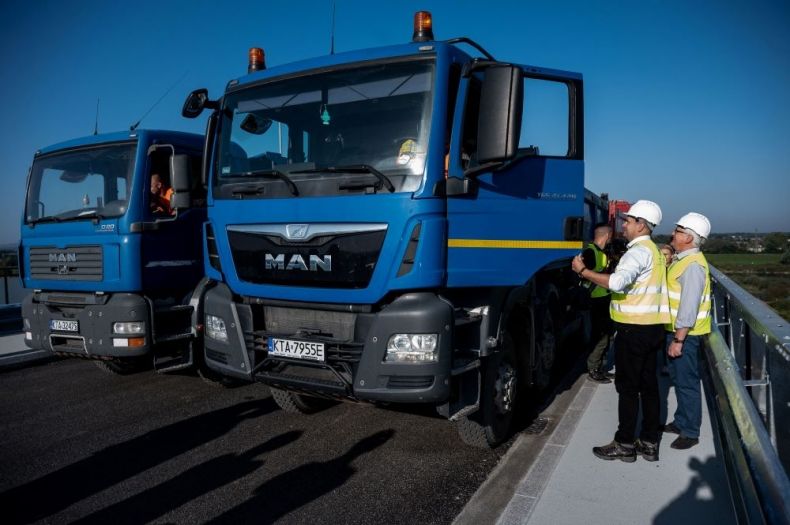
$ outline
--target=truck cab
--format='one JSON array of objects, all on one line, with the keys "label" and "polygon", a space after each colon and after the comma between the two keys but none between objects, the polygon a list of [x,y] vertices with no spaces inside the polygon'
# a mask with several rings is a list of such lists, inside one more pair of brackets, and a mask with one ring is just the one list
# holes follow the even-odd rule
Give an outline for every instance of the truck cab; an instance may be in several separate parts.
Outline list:
[{"label": "truck cab", "polygon": [[[51,146],[36,152],[28,177],[26,201],[21,227],[20,274],[27,292],[22,307],[25,342],[30,348],[49,350],[59,355],[94,359],[111,372],[126,373],[152,365],[154,349],[174,351],[175,347],[189,345],[192,338],[191,307],[185,302],[203,275],[203,252],[199,239],[206,216],[205,196],[200,177],[203,136],[155,129],[88,136]],[[171,199],[163,199],[152,192],[152,178],[170,189]],[[189,355],[181,348],[176,355]]]},{"label": "truck cab", "polygon": [[584,206],[582,78],[579,74],[497,61],[469,38],[438,41],[423,27],[415,29],[412,43],[338,54],[266,69],[252,62],[249,74],[230,81],[222,98],[210,101],[205,90],[194,91],[185,102],[184,116],[194,117],[204,108],[214,109],[208,123],[209,220],[206,226],[206,276],[211,280],[203,296],[206,365],[220,373],[270,384],[276,402],[285,410],[309,412],[321,406],[321,399],[432,404],[443,415],[457,422],[465,442],[492,447],[505,439],[521,391],[548,383],[556,350],[568,323],[569,289],[576,285],[568,262],[582,247],[589,226],[600,220],[595,207]]}]

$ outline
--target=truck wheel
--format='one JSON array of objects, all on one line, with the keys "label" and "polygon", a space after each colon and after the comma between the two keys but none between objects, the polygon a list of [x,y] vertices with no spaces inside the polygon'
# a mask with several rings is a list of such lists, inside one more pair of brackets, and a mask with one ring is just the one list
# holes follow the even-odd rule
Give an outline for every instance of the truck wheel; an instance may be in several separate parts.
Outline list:
[{"label": "truck wheel", "polygon": [[117,375],[128,375],[144,371],[151,368],[151,364],[147,360],[137,359],[114,359],[110,360],[98,360],[94,361],[96,366],[106,372]]},{"label": "truck wheel", "polygon": [[271,394],[278,406],[284,411],[289,413],[306,414],[311,414],[327,408],[334,403],[329,400],[300,394],[276,388],[270,387]]},{"label": "truck wheel", "polygon": [[479,409],[474,413],[460,419],[457,423],[459,435],[466,444],[482,448],[493,448],[505,441],[508,437],[516,406],[520,373],[513,341],[509,333],[505,333],[503,340],[503,349],[498,353],[489,357],[483,367]]},{"label": "truck wheel", "polygon": [[547,285],[541,292],[541,301],[535,312],[535,348],[533,374],[533,384],[539,391],[544,389],[551,383],[553,367],[558,346],[557,333],[555,321],[558,314],[559,298],[556,288],[552,285]]}]

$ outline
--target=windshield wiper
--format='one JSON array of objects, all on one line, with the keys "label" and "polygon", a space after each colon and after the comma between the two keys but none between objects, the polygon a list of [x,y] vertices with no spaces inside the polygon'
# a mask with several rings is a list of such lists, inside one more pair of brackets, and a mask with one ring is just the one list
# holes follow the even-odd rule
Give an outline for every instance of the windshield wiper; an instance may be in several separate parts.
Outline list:
[{"label": "windshield wiper", "polygon": [[[292,195],[297,196],[299,195],[299,190],[292,180],[284,173],[275,169],[269,169],[265,170],[257,170],[230,174],[229,177],[258,177],[282,180],[288,187]],[[263,188],[259,186],[247,186],[239,189],[232,190],[232,195],[254,195],[262,193]]]},{"label": "windshield wiper", "polygon": [[52,222],[61,222],[65,219],[55,216],[46,216],[36,219],[34,219],[28,222],[28,224],[33,225],[41,223]]},{"label": "windshield wiper", "polygon": [[27,222],[32,225],[49,222],[54,222],[58,223],[63,222],[68,222],[82,220],[91,220],[96,223],[100,220],[104,220],[108,217],[93,210],[83,212],[77,215],[67,217],[49,216],[44,217]]},{"label": "windshield wiper", "polygon": [[103,220],[108,217],[94,210],[88,210],[83,212],[82,212],[76,216],[67,218],[62,220],[77,220],[85,218],[89,218],[96,222]]},{"label": "windshield wiper", "polygon": [[378,179],[379,183],[378,187],[385,186],[391,193],[395,191],[395,187],[389,178],[384,174],[372,166],[365,164],[354,164],[356,165],[337,166],[295,171],[291,172],[293,174],[320,173],[368,173],[373,175]]}]

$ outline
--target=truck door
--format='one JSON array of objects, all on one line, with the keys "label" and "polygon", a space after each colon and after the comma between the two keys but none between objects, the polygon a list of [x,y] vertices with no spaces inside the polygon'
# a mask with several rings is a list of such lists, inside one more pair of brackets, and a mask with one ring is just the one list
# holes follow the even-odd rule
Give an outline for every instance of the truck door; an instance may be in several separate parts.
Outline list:
[{"label": "truck door", "polygon": [[491,83],[485,96],[487,77],[493,69],[482,64],[480,68],[467,68],[464,73],[456,107],[450,153],[447,193],[448,243],[448,287],[512,285],[524,284],[539,269],[553,262],[559,265],[582,248],[580,220],[583,213],[584,190],[582,95],[582,80],[580,75],[530,67],[511,68],[513,102],[509,108],[513,130],[510,139],[518,148],[505,161],[493,162],[479,158],[478,143],[482,133],[507,135],[503,130],[493,130],[485,117],[493,111],[503,110],[502,106],[491,108]]},{"label": "truck door", "polygon": [[146,178],[144,176],[146,212],[148,216],[143,233],[141,260],[142,268],[143,292],[154,298],[173,298],[179,300],[196,285],[203,274],[202,255],[202,225],[206,217],[205,200],[198,199],[198,205],[185,210],[173,210],[169,207],[168,190],[172,186],[171,173],[171,159],[174,154],[188,154],[192,164],[191,175],[195,180],[194,188],[199,187],[201,157],[199,153],[178,146],[157,144],[149,148]]}]

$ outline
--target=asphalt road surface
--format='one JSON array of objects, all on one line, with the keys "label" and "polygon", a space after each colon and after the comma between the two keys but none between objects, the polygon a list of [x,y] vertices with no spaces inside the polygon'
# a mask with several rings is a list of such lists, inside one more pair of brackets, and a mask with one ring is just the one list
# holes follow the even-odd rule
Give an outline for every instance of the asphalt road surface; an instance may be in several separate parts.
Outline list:
[{"label": "asphalt road surface", "polygon": [[63,360],[0,373],[0,522],[5,523],[269,523],[450,523],[507,450],[507,444],[491,452],[463,445],[452,424],[434,415],[432,409],[405,411],[342,403],[311,416],[293,415],[279,410],[263,384],[224,389],[188,375],[159,375],[149,372],[123,377],[104,372],[86,360]]}]

